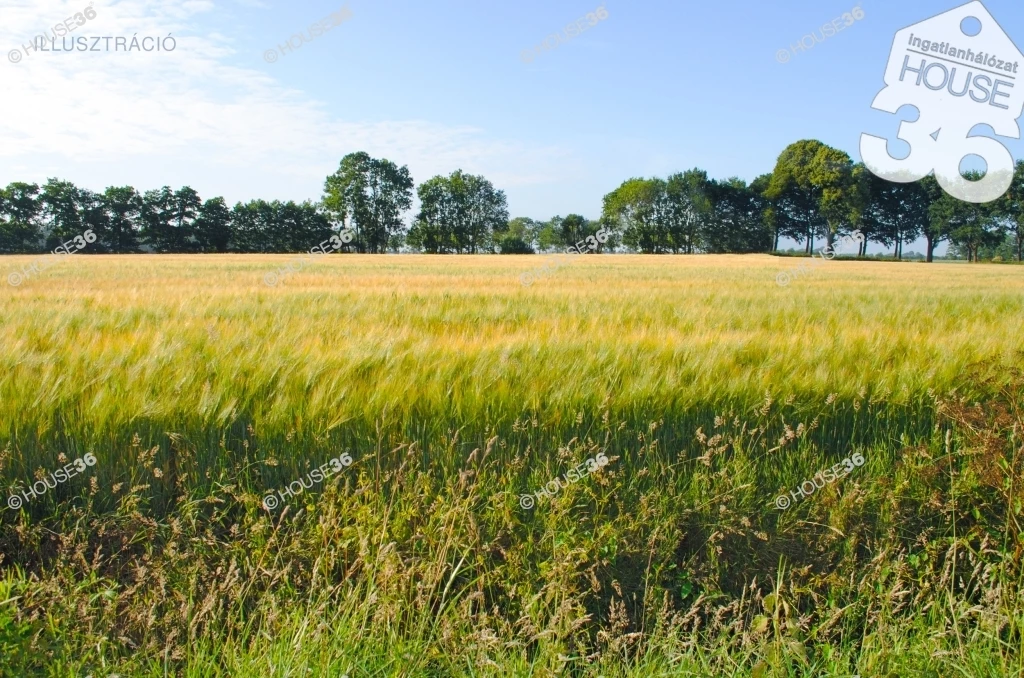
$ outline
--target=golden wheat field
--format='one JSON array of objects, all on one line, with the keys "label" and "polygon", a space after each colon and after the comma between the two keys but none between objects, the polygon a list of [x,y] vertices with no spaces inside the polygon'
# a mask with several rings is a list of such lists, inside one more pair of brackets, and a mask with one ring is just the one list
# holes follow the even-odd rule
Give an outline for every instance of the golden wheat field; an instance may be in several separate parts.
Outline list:
[{"label": "golden wheat field", "polygon": [[[590,678],[723,675],[745,677],[1024,675],[1024,501],[1024,407],[1024,268],[1010,265],[829,261],[781,286],[777,281],[797,260],[766,256],[582,256],[523,285],[545,258],[529,256],[329,256],[284,275],[290,255],[142,255],[73,257],[0,292],[0,480],[7,505],[0,508],[0,676],[575,676]],[[86,454],[96,463],[65,483],[47,482]],[[314,483],[312,471],[343,455],[350,465]],[[5,257],[0,270],[21,269],[29,257]]]},{"label": "golden wheat field", "polygon": [[226,422],[243,409],[267,424],[286,423],[296,416],[335,425],[349,417],[402,417],[414,409],[439,414],[455,408],[467,418],[486,407],[533,405],[568,410],[608,399],[620,406],[647,401],[686,404],[758,399],[764,392],[854,395],[861,388],[889,389],[898,399],[949,385],[968,363],[1006,356],[1023,348],[1024,271],[1013,266],[859,262],[831,262],[784,288],[776,284],[776,273],[794,268],[792,261],[765,256],[709,256],[687,257],[603,256],[570,263],[526,288],[519,275],[540,265],[535,257],[336,256],[318,262],[270,287],[263,280],[294,256],[98,256],[78,258],[15,287],[3,288],[1,426],[45,425],[57,411],[90,427],[117,428],[136,417],[195,416],[211,424]]}]

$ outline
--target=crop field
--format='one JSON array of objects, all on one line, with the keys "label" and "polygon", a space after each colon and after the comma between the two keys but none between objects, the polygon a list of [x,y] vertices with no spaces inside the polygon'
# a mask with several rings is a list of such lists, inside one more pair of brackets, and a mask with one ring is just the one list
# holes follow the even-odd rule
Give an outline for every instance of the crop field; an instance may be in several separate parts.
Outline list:
[{"label": "crop field", "polygon": [[[209,254],[74,256],[0,295],[0,676],[756,676],[1024,676],[1024,448],[1024,335],[1024,271],[1017,265],[830,261],[782,286],[776,278],[797,260],[765,255],[584,255],[524,286],[522,277],[543,263],[537,256],[338,255],[320,258],[300,271],[266,282],[294,256]],[[0,257],[4,276],[31,258]]]}]

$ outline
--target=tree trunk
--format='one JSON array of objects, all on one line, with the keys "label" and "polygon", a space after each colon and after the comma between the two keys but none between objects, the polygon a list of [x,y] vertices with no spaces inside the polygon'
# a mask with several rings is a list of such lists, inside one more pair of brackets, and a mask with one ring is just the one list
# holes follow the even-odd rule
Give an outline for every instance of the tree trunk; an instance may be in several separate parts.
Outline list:
[{"label": "tree trunk", "polygon": [[926,261],[929,263],[933,262],[933,253],[935,245],[933,239],[931,235],[926,235],[927,245],[927,254]]}]

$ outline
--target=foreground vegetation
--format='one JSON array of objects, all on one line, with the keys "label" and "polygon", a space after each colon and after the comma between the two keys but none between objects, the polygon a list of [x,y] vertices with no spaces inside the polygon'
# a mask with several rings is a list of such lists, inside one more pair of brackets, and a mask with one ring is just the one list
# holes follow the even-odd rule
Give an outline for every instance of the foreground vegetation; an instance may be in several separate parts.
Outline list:
[{"label": "foreground vegetation", "polygon": [[[518,280],[534,258],[328,256],[271,289],[261,281],[289,260],[286,256],[72,257],[16,288],[4,288],[0,330],[0,504],[17,489],[90,452],[99,463],[16,510],[0,509],[0,676],[572,675],[577,676],[1024,676],[1021,508],[1024,280],[1016,267],[827,262],[783,289],[774,280],[794,262],[770,257],[581,257],[526,289]],[[775,499],[855,453],[865,465],[780,512]],[[263,500],[344,452],[354,463],[269,512]],[[598,453],[611,463],[526,510],[519,501]]]}]

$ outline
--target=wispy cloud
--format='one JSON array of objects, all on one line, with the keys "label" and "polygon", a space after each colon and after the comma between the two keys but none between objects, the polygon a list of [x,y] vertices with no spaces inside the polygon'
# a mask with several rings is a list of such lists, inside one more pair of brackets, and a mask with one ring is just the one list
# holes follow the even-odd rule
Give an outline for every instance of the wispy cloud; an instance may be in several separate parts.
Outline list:
[{"label": "wispy cloud", "polygon": [[[252,192],[253,181],[267,186],[308,184],[313,196],[344,154],[359,149],[409,165],[418,181],[459,168],[486,175],[499,186],[515,186],[550,181],[576,163],[567,149],[516,142],[476,127],[448,125],[428,120],[348,120],[331,112],[313,95],[281,83],[270,68],[238,67],[240,37],[208,26],[213,3],[196,0],[136,0],[111,4],[94,3],[98,16],[71,36],[171,36],[177,41],[174,52],[85,52],[33,54],[20,63],[0,65],[6,107],[0,122],[0,155],[9,169],[44,166],[97,167],[94,177],[68,177],[94,189],[116,180],[117,173],[106,169],[139,163],[177,167],[169,173],[183,176],[189,168],[232,168],[222,181],[235,183],[216,190],[227,195]],[[83,0],[64,2],[37,2],[5,9],[0,34],[3,55],[87,5]]]}]

